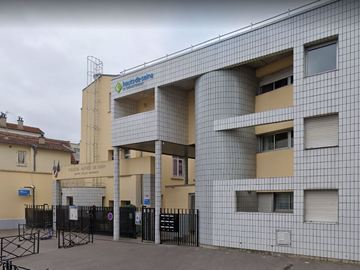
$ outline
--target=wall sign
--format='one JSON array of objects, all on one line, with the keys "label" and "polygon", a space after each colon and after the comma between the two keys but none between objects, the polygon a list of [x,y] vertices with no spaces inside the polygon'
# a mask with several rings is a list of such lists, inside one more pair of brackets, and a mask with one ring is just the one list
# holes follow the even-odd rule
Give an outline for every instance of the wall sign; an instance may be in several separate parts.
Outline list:
[{"label": "wall sign", "polygon": [[73,220],[77,221],[78,219],[78,208],[75,206],[69,206],[69,220]]},{"label": "wall sign", "polygon": [[22,188],[23,189],[19,189],[18,192],[18,196],[25,196],[23,197],[31,196],[31,191],[30,189]]},{"label": "wall sign", "polygon": [[139,76],[135,78],[127,80],[117,82],[117,83],[115,86],[115,88],[116,92],[120,94],[123,91],[136,87],[141,85],[146,81],[152,79],[153,79],[154,75],[153,73],[147,73],[142,76]]}]

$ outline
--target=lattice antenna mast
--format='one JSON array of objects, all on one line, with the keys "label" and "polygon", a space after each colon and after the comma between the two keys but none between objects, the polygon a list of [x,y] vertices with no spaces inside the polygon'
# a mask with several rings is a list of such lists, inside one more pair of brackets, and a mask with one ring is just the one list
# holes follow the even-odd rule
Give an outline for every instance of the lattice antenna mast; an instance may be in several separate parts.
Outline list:
[{"label": "lattice antenna mast", "polygon": [[102,74],[103,72],[103,63],[100,59],[93,56],[87,56],[87,85],[88,85],[94,81],[97,78],[98,74]]}]

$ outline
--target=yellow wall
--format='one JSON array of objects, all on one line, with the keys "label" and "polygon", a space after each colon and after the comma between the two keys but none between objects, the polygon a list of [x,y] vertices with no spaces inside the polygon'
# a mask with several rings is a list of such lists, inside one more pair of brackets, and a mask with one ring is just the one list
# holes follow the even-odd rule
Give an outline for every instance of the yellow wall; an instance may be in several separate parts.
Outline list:
[{"label": "yellow wall", "polygon": [[[33,171],[34,156],[34,152],[32,148],[24,146],[12,145],[0,144],[0,170],[20,171],[29,172]],[[57,165],[58,160],[61,166],[68,165],[71,163],[71,153],[67,152],[55,151],[42,149],[38,149],[36,155],[36,172],[52,172],[53,164],[54,159]],[[26,165],[17,164],[18,151],[26,151]]]},{"label": "yellow wall", "polygon": [[268,133],[272,133],[277,131],[289,129],[293,128],[293,121],[285,121],[283,122],[275,123],[271,124],[261,125],[255,127],[255,131],[256,135]]},{"label": "yellow wall", "polygon": [[[120,177],[120,197],[122,201],[131,201],[131,204],[136,205],[140,205],[141,203],[141,177],[138,175],[132,175],[134,176]],[[114,192],[113,185],[113,178],[111,177],[112,178],[107,178],[102,181],[105,185],[105,206],[109,206],[109,201],[114,199],[113,198],[113,190]]]},{"label": "yellow wall", "polygon": [[38,151],[36,155],[36,171],[41,172],[51,172],[53,167],[54,161],[55,161],[57,165],[58,160],[60,163],[60,168],[66,165],[70,165],[71,163],[71,154],[66,152],[56,151],[38,149]]},{"label": "yellow wall", "polygon": [[293,55],[291,54],[290,56],[284,57],[269,64],[260,68],[256,69],[256,77],[260,78],[271,74],[286,68],[292,66],[293,64]]},{"label": "yellow wall", "polygon": [[189,193],[195,193],[195,186],[193,185],[188,186],[168,187],[165,188],[165,192],[166,196],[163,197],[163,206],[161,207],[168,208],[179,208],[188,209],[189,207]]},{"label": "yellow wall", "polygon": [[293,149],[284,149],[282,150],[277,150],[260,153],[256,154],[256,164],[257,162],[256,171],[256,178],[263,178],[282,177],[286,177],[293,176]]},{"label": "yellow wall", "polygon": [[[0,170],[6,170],[27,171],[32,171],[33,169],[33,154],[31,147],[20,146],[16,145],[12,145],[0,144]],[[18,158],[18,151],[25,151],[26,153],[26,162],[25,166],[23,165],[19,165],[17,164]]]},{"label": "yellow wall", "polygon": [[282,87],[272,91],[256,96],[255,101],[255,112],[259,112],[277,109],[289,107],[293,106],[293,85],[288,85],[283,87]]},{"label": "yellow wall", "polygon": [[[71,153],[67,152],[55,151],[40,149],[37,150],[36,159],[36,172],[33,171],[33,153],[34,153],[31,147],[12,145],[8,145],[0,144],[0,220],[9,219],[24,219],[24,204],[32,204],[32,196],[26,197],[22,197],[18,196],[18,190],[26,186],[35,186],[35,204],[47,204],[52,205],[52,185],[53,177],[52,175],[53,161],[56,160],[56,165],[59,160],[62,167],[71,164]],[[19,166],[17,163],[17,153],[19,150],[27,152],[26,157],[27,162],[26,166]]]},{"label": "yellow wall", "polygon": [[22,172],[0,171],[0,220],[9,219],[23,219],[25,210],[24,204],[32,205],[32,196],[26,197],[22,197],[18,196],[18,190],[23,187],[28,186],[35,185],[35,194],[36,204],[46,204],[52,205],[52,174],[48,173],[36,173]]},{"label": "yellow wall", "polygon": [[[112,76],[102,76],[95,81],[82,91],[81,126],[80,158],[80,163],[85,163],[103,161],[108,160],[108,150],[112,150],[111,139],[111,113],[110,108],[111,80]],[[97,132],[94,134],[94,123],[97,122]],[[95,98],[96,96],[96,106],[94,105]],[[94,114],[96,110],[98,113]]]},{"label": "yellow wall", "polygon": [[139,113],[144,112],[151,111],[155,109],[155,100],[154,93],[153,91],[151,95],[141,99],[138,101],[137,102],[137,112]]}]

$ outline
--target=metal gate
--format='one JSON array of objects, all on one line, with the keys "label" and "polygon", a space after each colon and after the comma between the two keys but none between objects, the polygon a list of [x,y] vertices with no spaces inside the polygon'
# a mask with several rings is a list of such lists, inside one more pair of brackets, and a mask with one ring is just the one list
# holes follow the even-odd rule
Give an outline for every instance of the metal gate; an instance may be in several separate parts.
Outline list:
[{"label": "metal gate", "polygon": [[199,213],[197,209],[160,209],[160,242],[166,244],[172,244],[188,246],[199,246]]},{"label": "metal gate", "polygon": [[[78,227],[80,229],[84,229],[84,226],[91,221],[91,225],[92,233],[96,234],[113,235],[113,207],[106,207],[84,206],[78,206],[78,221],[72,221],[74,226]],[[120,236],[123,237],[136,238],[136,234],[135,215],[136,207],[120,207]],[[57,227],[62,228],[67,228],[68,224],[69,216],[69,206],[56,206],[56,219]]]},{"label": "metal gate", "polygon": [[143,207],[142,210],[142,241],[155,241],[155,208],[147,208]]}]

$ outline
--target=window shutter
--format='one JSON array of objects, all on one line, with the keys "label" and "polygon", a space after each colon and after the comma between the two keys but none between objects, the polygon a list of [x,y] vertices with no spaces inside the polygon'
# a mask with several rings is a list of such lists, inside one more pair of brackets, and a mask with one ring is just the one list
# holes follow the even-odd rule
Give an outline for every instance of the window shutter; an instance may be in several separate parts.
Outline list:
[{"label": "window shutter", "polygon": [[305,206],[304,204],[305,210],[305,221],[309,222],[313,221],[322,222],[338,222],[338,190],[312,190],[310,191],[305,191]]},{"label": "window shutter", "polygon": [[339,125],[338,114],[334,115],[330,115],[318,117],[308,118],[304,120],[305,136],[304,141],[305,139],[305,147],[306,149],[326,147],[337,146],[338,144],[338,139]]}]

